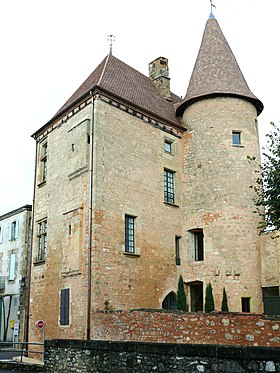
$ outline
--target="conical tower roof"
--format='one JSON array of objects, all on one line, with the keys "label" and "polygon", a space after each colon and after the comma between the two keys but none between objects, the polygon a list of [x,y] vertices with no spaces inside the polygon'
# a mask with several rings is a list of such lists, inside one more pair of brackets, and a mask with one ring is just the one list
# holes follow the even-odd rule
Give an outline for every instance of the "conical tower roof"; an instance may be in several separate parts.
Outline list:
[{"label": "conical tower roof", "polygon": [[239,97],[251,102],[256,108],[259,116],[263,109],[263,104],[250,90],[227,41],[223,34],[217,21],[212,14],[211,14],[206,24],[200,48],[190,81],[186,95],[182,102],[178,106],[176,111],[177,115],[181,115],[184,109],[192,103],[202,98],[221,96],[226,96]]}]

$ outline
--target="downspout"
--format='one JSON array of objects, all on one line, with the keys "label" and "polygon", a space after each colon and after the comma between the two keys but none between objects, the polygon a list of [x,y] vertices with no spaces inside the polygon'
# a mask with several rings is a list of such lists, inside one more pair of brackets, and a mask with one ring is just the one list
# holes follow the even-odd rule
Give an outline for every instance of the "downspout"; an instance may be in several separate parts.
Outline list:
[{"label": "downspout", "polygon": [[[29,323],[30,321],[29,315],[30,309],[30,288],[31,280],[32,258],[33,239],[34,223],[34,212],[35,200],[36,180],[37,173],[36,172],[37,168],[38,150],[38,142],[36,139],[36,147],[35,162],[34,177],[33,194],[32,215],[31,225],[30,240],[29,244],[28,263],[27,285],[27,292],[26,296],[27,300],[26,311],[26,315],[25,334],[26,342],[28,342]],[[25,348],[28,349],[28,343]]]},{"label": "downspout", "polygon": [[89,177],[89,189],[88,212],[88,248],[88,271],[87,275],[88,279],[87,309],[87,340],[90,340],[91,327],[91,288],[92,290],[91,281],[91,264],[92,242],[92,218],[93,212],[92,214],[93,192],[93,138],[94,116],[94,97],[92,92],[89,93],[92,95],[91,108],[90,131],[90,144]]}]

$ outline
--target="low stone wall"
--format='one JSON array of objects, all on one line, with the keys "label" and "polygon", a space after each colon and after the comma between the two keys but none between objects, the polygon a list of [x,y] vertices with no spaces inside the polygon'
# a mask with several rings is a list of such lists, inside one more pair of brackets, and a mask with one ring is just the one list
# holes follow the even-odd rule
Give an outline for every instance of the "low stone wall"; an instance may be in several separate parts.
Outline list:
[{"label": "low stone wall", "polygon": [[280,347],[280,317],[270,318],[261,315],[237,313],[186,313],[157,310],[133,310],[131,311],[104,311],[94,314],[93,319],[93,331],[92,340],[99,340],[124,341],[149,342],[184,343],[201,344],[212,344],[242,346]]},{"label": "low stone wall", "polygon": [[174,372],[179,373],[195,373],[199,372],[212,373],[217,373],[280,372],[280,357],[279,348],[221,346],[201,345],[172,344],[166,343],[144,343],[122,342],[65,340],[46,340],[45,372],[54,373],[54,372],[67,373],[73,372],[86,373],[92,372],[105,373],[119,373],[123,372],[132,373],[148,373],[157,372],[170,373]]}]

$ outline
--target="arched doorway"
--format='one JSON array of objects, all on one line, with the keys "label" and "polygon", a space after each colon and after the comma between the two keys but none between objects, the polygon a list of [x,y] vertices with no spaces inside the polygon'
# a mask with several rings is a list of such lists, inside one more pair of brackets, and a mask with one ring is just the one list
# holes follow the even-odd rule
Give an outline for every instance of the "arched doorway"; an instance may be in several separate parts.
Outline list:
[{"label": "arched doorway", "polygon": [[164,299],[162,303],[162,309],[169,310],[173,310],[177,309],[177,300],[176,296],[174,292],[170,292]]}]

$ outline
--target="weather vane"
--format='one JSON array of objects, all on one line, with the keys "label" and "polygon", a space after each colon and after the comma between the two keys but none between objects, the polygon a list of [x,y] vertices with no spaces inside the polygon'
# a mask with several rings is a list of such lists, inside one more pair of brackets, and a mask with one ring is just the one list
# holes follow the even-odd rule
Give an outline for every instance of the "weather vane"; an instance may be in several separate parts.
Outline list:
[{"label": "weather vane", "polygon": [[110,53],[112,53],[113,42],[115,41],[115,36],[111,34],[109,36],[108,34],[108,39],[107,39],[110,43]]},{"label": "weather vane", "polygon": [[212,0],[210,0],[211,6],[211,15],[212,13],[213,7],[216,8],[216,7],[212,2]]}]

